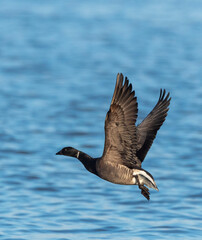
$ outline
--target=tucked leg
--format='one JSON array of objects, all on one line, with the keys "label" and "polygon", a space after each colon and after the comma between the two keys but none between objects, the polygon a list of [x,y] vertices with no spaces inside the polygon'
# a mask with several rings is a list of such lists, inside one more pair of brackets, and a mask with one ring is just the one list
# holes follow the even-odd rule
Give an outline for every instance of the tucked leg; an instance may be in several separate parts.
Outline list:
[{"label": "tucked leg", "polygon": [[147,187],[143,186],[139,186],[139,187],[141,190],[141,194],[146,198],[148,199],[146,200],[150,200],[150,195],[149,197],[150,194],[149,189]]},{"label": "tucked leg", "polygon": [[141,185],[139,181],[138,176],[135,176],[136,179],[139,187],[141,190],[141,194],[148,200],[150,200],[150,195],[149,197],[150,194],[149,189],[143,185]]}]

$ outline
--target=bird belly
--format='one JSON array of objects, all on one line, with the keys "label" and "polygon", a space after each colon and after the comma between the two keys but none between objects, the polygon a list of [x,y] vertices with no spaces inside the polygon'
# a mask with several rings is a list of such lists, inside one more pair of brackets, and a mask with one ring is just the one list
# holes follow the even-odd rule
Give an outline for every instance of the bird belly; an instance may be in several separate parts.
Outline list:
[{"label": "bird belly", "polygon": [[99,177],[103,179],[116,184],[127,185],[132,185],[136,184],[136,180],[134,176],[133,175],[133,170],[132,170],[127,167],[123,165],[111,162],[106,162],[99,161],[96,166],[97,172]]}]

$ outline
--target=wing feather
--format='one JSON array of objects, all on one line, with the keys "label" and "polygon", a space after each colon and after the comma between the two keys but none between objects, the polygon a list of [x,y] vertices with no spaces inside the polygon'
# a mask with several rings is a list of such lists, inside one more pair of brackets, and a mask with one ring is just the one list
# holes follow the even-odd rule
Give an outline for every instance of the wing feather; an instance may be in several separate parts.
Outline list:
[{"label": "wing feather", "polygon": [[135,124],[137,117],[138,110],[137,99],[133,90],[132,92],[132,86],[126,77],[123,84],[123,79],[124,79],[122,74],[118,74],[117,77],[115,88],[111,103],[110,108],[106,116],[105,123],[105,143],[103,155],[102,157],[103,161],[107,161],[119,163],[132,168],[137,165],[140,166],[141,162],[137,159],[136,154],[137,137]]},{"label": "wing feather", "polygon": [[166,91],[161,89],[159,99],[157,103],[153,109],[148,115],[137,127],[137,156],[140,160],[142,163],[144,159],[154,140],[156,136],[157,132],[160,128],[165,120],[168,111],[171,98],[169,98],[170,94],[169,92],[166,96]]}]

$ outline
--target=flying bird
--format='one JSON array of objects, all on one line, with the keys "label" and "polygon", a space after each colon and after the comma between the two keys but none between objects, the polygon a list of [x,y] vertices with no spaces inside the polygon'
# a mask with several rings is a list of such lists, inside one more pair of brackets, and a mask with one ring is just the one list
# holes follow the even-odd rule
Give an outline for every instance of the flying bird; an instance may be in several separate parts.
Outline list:
[{"label": "flying bird", "polygon": [[102,156],[98,158],[94,158],[83,152],[72,147],[65,147],[55,154],[60,155],[70,156],[78,159],[88,171],[98,176],[103,179],[116,184],[129,185],[138,185],[141,192],[144,197],[149,200],[150,198],[150,193],[148,188],[152,188],[158,191],[158,189],[153,177],[150,173],[142,168],[142,163],[156,136],[157,132],[164,122],[168,112],[171,99],[166,91],[161,89],[159,98],[157,103],[153,109],[143,121],[137,126],[135,125],[137,117],[138,111],[137,97],[135,95],[135,91],[132,91],[132,86],[127,77],[124,78],[123,74],[119,73],[117,77],[115,88],[110,107],[105,119],[105,139],[104,150]]}]

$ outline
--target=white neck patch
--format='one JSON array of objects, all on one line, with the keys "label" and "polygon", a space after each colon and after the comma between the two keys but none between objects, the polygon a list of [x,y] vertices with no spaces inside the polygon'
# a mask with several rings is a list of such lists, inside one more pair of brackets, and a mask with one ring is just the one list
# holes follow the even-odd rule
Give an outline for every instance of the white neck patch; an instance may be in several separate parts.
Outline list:
[{"label": "white neck patch", "polygon": [[77,155],[76,157],[79,158],[79,156],[80,152],[78,150]]}]

